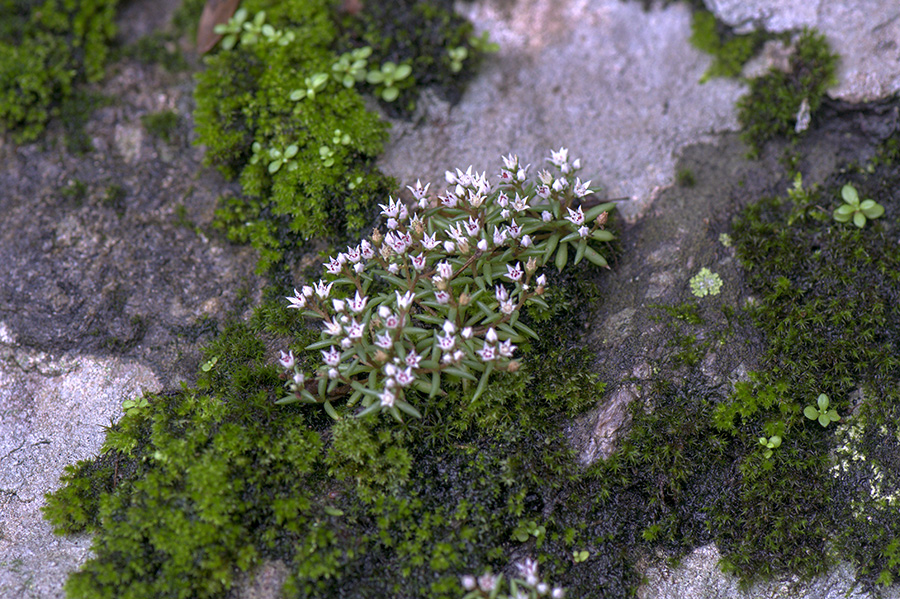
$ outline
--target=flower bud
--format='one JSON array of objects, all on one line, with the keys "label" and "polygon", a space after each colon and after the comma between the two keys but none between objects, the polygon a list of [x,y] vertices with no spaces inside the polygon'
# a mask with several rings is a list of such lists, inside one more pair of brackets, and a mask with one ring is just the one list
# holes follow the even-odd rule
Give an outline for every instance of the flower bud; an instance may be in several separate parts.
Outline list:
[{"label": "flower bud", "polygon": [[457,301],[459,306],[461,307],[466,306],[470,303],[470,297],[467,293],[462,293],[459,297]]},{"label": "flower bud", "polygon": [[372,242],[376,247],[380,245],[383,240],[383,236],[377,228],[373,230],[371,237]]},{"label": "flower bud", "polygon": [[385,352],[380,349],[375,352],[375,353],[373,357],[376,362],[382,363],[388,360],[388,356]]},{"label": "flower bud", "polygon": [[526,261],[525,269],[528,274],[532,274],[536,271],[537,265],[536,258],[533,256]]},{"label": "flower bud", "polygon": [[464,255],[468,254],[470,249],[468,243],[464,240],[460,240],[457,245],[459,252]]},{"label": "flower bud", "polygon": [[507,367],[507,371],[511,373],[518,371],[520,367],[520,363],[518,361],[514,360],[508,363]]},{"label": "flower bud", "polygon": [[598,216],[596,220],[596,223],[598,227],[603,228],[606,223],[608,219],[608,212],[604,211],[599,215]]}]

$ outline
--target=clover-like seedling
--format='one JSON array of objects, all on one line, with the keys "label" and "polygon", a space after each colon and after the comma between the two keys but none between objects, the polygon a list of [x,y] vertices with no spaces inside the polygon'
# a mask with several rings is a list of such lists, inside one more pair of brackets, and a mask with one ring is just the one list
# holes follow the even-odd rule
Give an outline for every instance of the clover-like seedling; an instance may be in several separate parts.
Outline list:
[{"label": "clover-like seedling", "polygon": [[765,458],[768,459],[773,455],[773,450],[781,446],[782,441],[781,437],[777,435],[774,435],[768,438],[764,437],[759,437],[759,444],[766,448],[764,455]]},{"label": "clover-like seedling", "polygon": [[328,145],[320,146],[319,151],[320,157],[324,166],[329,167],[333,166],[335,162],[334,152]]},{"label": "clover-like seedling", "polygon": [[237,10],[228,22],[224,24],[219,24],[214,27],[214,33],[224,36],[221,43],[222,48],[226,50],[230,50],[236,45],[240,35],[243,30],[243,26],[247,19],[248,13],[246,9],[242,8]]},{"label": "clover-like seedling", "polygon": [[453,48],[449,48],[447,52],[450,63],[450,68],[453,73],[457,73],[462,69],[463,63],[468,56],[468,49],[464,46],[461,46]]},{"label": "clover-like seedling", "polygon": [[292,160],[297,154],[300,148],[295,144],[291,144],[283,150],[272,148],[268,152],[270,160],[268,167],[269,174],[274,174],[284,166],[287,165],[288,170],[295,170],[297,166],[296,162]]},{"label": "clover-like seedling", "polygon": [[367,60],[373,51],[371,47],[366,46],[343,54],[339,57],[338,62],[332,65],[332,74],[335,79],[347,88],[353,87],[355,83],[364,81],[366,79],[367,67]]},{"label": "clover-like seedling", "polygon": [[707,295],[717,295],[720,291],[723,282],[717,273],[714,273],[704,266],[690,281],[690,285],[693,295],[699,297],[703,297]]},{"label": "clover-like seedling", "polygon": [[500,47],[497,43],[490,41],[489,35],[489,31],[484,31],[481,36],[471,36],[469,39],[470,46],[477,51],[484,53],[495,53],[499,51]]},{"label": "clover-like seedling", "polygon": [[884,207],[871,199],[867,199],[861,202],[860,201],[857,190],[851,184],[845,184],[842,189],[841,194],[845,203],[835,210],[833,214],[835,220],[844,223],[852,220],[855,226],[861,228],[865,226],[867,219],[875,219],[883,215],[884,211]]},{"label": "clover-like seedling", "polygon": [[305,88],[297,89],[291,92],[290,97],[291,101],[299,101],[308,98],[311,100],[315,98],[317,92],[321,91],[325,86],[328,80],[328,75],[324,73],[316,73],[310,77],[306,77],[304,81]]},{"label": "clover-like seedling", "polygon": [[829,400],[828,396],[824,394],[820,394],[817,399],[817,406],[810,405],[805,407],[803,413],[808,419],[817,420],[822,427],[826,427],[832,422],[840,421],[840,417],[834,409],[829,410]]},{"label": "clover-like seedling", "polygon": [[387,102],[393,102],[399,95],[399,88],[394,84],[410,76],[412,72],[411,66],[407,64],[397,65],[390,61],[385,63],[381,66],[380,70],[368,72],[366,79],[368,83],[379,86],[379,95]]},{"label": "clover-like seedling", "polygon": [[122,405],[123,409],[128,417],[136,413],[141,409],[149,406],[148,400],[143,395],[140,398],[125,400]]}]

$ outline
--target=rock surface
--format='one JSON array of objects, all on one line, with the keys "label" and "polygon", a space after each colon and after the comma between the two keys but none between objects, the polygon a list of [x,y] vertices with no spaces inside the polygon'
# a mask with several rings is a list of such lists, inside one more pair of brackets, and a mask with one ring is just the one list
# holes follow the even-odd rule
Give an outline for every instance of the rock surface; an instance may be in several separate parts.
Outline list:
[{"label": "rock surface", "polygon": [[[37,146],[0,145],[1,260],[8,265],[0,291],[0,597],[62,597],[64,577],[87,557],[89,538],[54,538],[38,513],[43,494],[55,488],[63,466],[96,453],[102,440],[102,429],[140,389],[159,390],[192,376],[199,360],[199,348],[225,313],[239,314],[254,303],[262,283],[251,275],[255,259],[249,251],[227,245],[207,230],[218,194],[233,188],[199,165],[200,149],[190,147],[190,77],[164,75],[152,67],[125,62],[103,88],[122,101],[95,113],[88,126],[96,152],[80,158]],[[735,302],[743,298],[732,254],[716,240],[744,197],[784,189],[774,149],[753,164],[742,160],[743,148],[730,133],[737,128],[734,106],[744,87],[727,79],[697,83],[711,60],[689,45],[690,13],[681,3],[644,11],[638,3],[615,0],[485,0],[464,6],[477,27],[502,45],[457,107],[427,100],[418,121],[394,124],[392,141],[380,165],[403,183],[443,180],[444,169],[472,165],[480,171],[496,169],[500,155],[513,151],[539,169],[549,149],[565,145],[585,163],[584,173],[609,197],[628,197],[620,212],[631,225],[620,263],[599,278],[608,299],[587,324],[586,339],[596,347],[603,380],[647,379],[661,350],[646,306],[683,298],[688,278],[701,266],[715,266]],[[807,24],[820,27],[844,59],[834,97],[850,101],[880,98],[900,90],[900,10],[893,1],[856,2],[709,2],[719,16],[733,24],[777,30]],[[703,546],[683,560],[681,569],[666,570],[663,559],[647,557],[641,597],[838,597],[850,589],[852,574],[844,567],[826,579],[784,586],[776,582],[748,596],[715,567],[716,548]],[[863,157],[877,139],[897,122],[883,119],[835,119],[810,148],[810,168],[823,176],[840,161]],[[612,444],[623,413],[610,408],[587,417],[574,431],[587,462],[603,454],[596,445]],[[723,381],[741,377],[752,365],[752,353],[721,351],[704,369],[704,375]],[[140,115],[172,108],[183,118],[174,143],[163,143],[140,125]],[[233,593],[235,597],[275,597],[284,568],[269,564],[260,577]],[[697,188],[672,187],[678,167],[697,173]],[[156,10],[155,2],[129,2],[129,21]],[[612,386],[624,405],[640,397],[633,388]]]}]

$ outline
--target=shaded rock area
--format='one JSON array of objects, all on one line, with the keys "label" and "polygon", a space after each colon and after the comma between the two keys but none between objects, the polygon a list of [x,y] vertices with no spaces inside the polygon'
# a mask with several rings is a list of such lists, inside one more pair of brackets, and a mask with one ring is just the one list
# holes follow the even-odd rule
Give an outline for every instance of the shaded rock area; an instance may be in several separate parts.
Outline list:
[{"label": "shaded rock area", "polygon": [[[210,227],[218,196],[238,189],[201,165],[202,149],[191,145],[191,76],[124,61],[97,90],[114,101],[93,113],[86,128],[95,150],[77,157],[63,150],[60,130],[51,130],[48,143],[19,146],[0,140],[0,260],[6,266],[0,292],[0,597],[61,597],[65,576],[87,558],[88,537],[54,538],[39,512],[44,492],[54,489],[64,466],[97,453],[105,426],[120,414],[122,400],[189,381],[201,360],[199,350],[228,316],[239,317],[258,302],[263,282],[252,274],[256,258],[250,250],[227,244]],[[441,182],[444,170],[471,164],[480,171],[496,168],[500,155],[512,152],[539,168],[549,149],[567,146],[605,196],[621,198],[622,252],[610,271],[596,274],[604,299],[587,318],[583,342],[597,351],[596,369],[609,390],[594,411],[573,426],[572,434],[585,464],[609,454],[628,419],[626,409],[631,401],[647,401],[640,384],[667,367],[677,374],[658,306],[693,300],[687,281],[703,266],[719,273],[725,284],[715,303],[739,306],[749,300],[733,251],[719,241],[737,210],[754,199],[786,190],[781,146],[772,145],[751,163],[736,136],[735,102],[745,88],[728,79],[697,83],[711,60],[689,45],[690,11],[682,3],[643,11],[639,3],[610,0],[487,0],[463,6],[479,31],[486,30],[502,45],[456,107],[425,98],[415,121],[394,123],[392,141],[379,164],[405,186],[417,180]],[[844,58],[834,97],[850,101],[881,99],[900,90],[900,58],[897,8],[891,0],[875,2],[759,3],[711,2],[718,15],[734,25],[780,30],[804,24],[820,26]],[[746,592],[718,570],[715,546],[704,546],[684,558],[678,568],[666,566],[666,556],[647,555],[642,567],[648,580],[638,595],[646,599],[676,597],[860,597],[848,567],[812,582],[780,581]],[[869,157],[878,141],[897,128],[896,105],[888,102],[859,106],[830,102],[816,119],[800,150],[809,184],[822,180],[839,164]],[[754,368],[761,342],[748,327],[736,336],[741,341],[717,347],[701,366],[708,383],[724,388]],[[287,570],[283,564],[269,564],[230,593],[234,597],[275,597]],[[140,116],[171,109],[180,119],[168,143],[148,132]],[[128,3],[129,23],[158,10],[159,4],[146,0]],[[674,184],[678,171],[691,171],[695,184]],[[143,35],[148,28],[133,25],[129,35]],[[704,315],[715,321],[722,315],[712,308]]]}]

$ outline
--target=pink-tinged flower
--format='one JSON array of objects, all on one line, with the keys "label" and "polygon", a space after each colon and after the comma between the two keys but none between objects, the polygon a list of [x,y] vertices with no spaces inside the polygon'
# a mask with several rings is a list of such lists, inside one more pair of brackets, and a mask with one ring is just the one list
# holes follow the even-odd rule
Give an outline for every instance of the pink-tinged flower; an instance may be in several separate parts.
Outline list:
[{"label": "pink-tinged flower", "polygon": [[280,350],[279,364],[285,369],[290,369],[294,367],[295,363],[295,359],[291,350],[287,354]]},{"label": "pink-tinged flower", "polygon": [[321,279],[315,286],[315,292],[317,296],[321,299],[327,299],[333,286],[333,283],[326,283]]},{"label": "pink-tinged flower", "polygon": [[343,312],[345,309],[345,304],[344,300],[336,299],[332,299],[333,308],[335,312]]},{"label": "pink-tinged flower", "polygon": [[341,340],[340,345],[342,349],[346,350],[350,348],[353,344],[353,340],[348,337],[346,337]]},{"label": "pink-tinged flower", "polygon": [[543,185],[538,186],[536,190],[536,194],[543,199],[547,199],[550,194],[550,189],[547,185]]},{"label": "pink-tinged flower", "polygon": [[328,371],[327,375],[329,379],[333,380],[338,378],[339,376],[339,372],[337,368],[330,368]]},{"label": "pink-tinged flower", "polygon": [[359,323],[358,324],[354,318],[346,328],[345,326],[345,330],[349,339],[358,339],[362,337],[364,330],[364,325]]},{"label": "pink-tinged flower", "polygon": [[407,291],[402,297],[399,292],[400,291],[395,291],[398,306],[403,310],[407,310],[411,306],[415,296],[412,291]]},{"label": "pink-tinged flower", "polygon": [[[312,287],[308,285],[304,285],[302,288],[302,294],[305,298],[309,298],[312,297],[313,293],[313,289]],[[296,294],[296,289],[295,292]]]},{"label": "pink-tinged flower", "polygon": [[346,254],[347,258],[350,262],[355,264],[360,261],[361,255],[360,247],[359,245],[354,248],[348,246],[348,250]]},{"label": "pink-tinged flower", "polygon": [[391,336],[388,332],[384,332],[386,333],[376,335],[375,345],[384,349],[389,349],[393,344]]},{"label": "pink-tinged flower", "polygon": [[539,582],[538,571],[538,561],[529,558],[522,563],[517,564],[520,576],[530,586],[534,586]]},{"label": "pink-tinged flower", "polygon": [[531,237],[527,234],[525,235],[524,235],[520,243],[521,243],[522,247],[527,248],[531,246],[533,242]]},{"label": "pink-tinged flower", "polygon": [[444,352],[450,351],[454,348],[455,344],[455,336],[451,334],[448,334],[444,336],[436,335],[438,342],[439,348]]},{"label": "pink-tinged flower", "polygon": [[353,269],[356,274],[361,274],[365,269],[365,265],[361,262],[357,262],[359,263],[354,264]]},{"label": "pink-tinged flower", "polygon": [[324,362],[327,366],[332,367],[336,367],[340,362],[341,357],[341,353],[332,345],[327,351],[321,350]]},{"label": "pink-tinged flower", "polygon": [[396,276],[399,272],[399,266],[397,263],[393,263],[388,266],[388,271]]},{"label": "pink-tinged flower", "polygon": [[388,229],[395,230],[399,227],[399,222],[394,218],[388,218],[386,222],[386,225]]},{"label": "pink-tinged flower", "polygon": [[347,300],[347,304],[353,313],[358,313],[362,311],[365,307],[367,303],[368,297],[360,297],[359,291],[357,289],[355,296],[355,298]]},{"label": "pink-tinged flower", "polygon": [[507,207],[509,203],[509,199],[505,192],[500,192],[496,200],[499,206],[503,207],[503,208]]},{"label": "pink-tinged flower", "polygon": [[375,251],[372,245],[367,240],[363,240],[360,244],[360,253],[363,259],[368,260],[374,257]]},{"label": "pink-tinged flower", "polygon": [[509,294],[503,285],[495,285],[495,296],[499,303],[509,299]]},{"label": "pink-tinged flower", "polygon": [[518,193],[517,193],[515,198],[512,203],[512,208],[518,212],[525,210],[527,208],[528,200],[527,198],[520,197]]},{"label": "pink-tinged flower", "polygon": [[435,299],[439,304],[444,305],[448,303],[451,297],[449,292],[442,290],[435,290]]},{"label": "pink-tinged flower", "polygon": [[573,190],[575,195],[580,198],[593,192],[589,187],[591,183],[590,179],[584,183],[581,182],[580,178],[577,178]]},{"label": "pink-tinged flower", "polygon": [[510,216],[510,212],[508,209],[504,208],[501,212],[501,219],[505,220],[509,218]]},{"label": "pink-tinged flower", "polygon": [[382,407],[386,407],[390,408],[394,406],[394,404],[396,397],[394,393],[388,389],[385,389],[380,395],[380,403]]},{"label": "pink-tinged flower", "polygon": [[473,328],[470,326],[462,329],[460,333],[461,337],[466,340],[472,338],[473,334]]},{"label": "pink-tinged flower", "polygon": [[418,369],[421,361],[422,357],[417,354],[413,349],[407,355],[405,359],[405,363],[412,369]]},{"label": "pink-tinged flower", "polygon": [[506,240],[507,234],[507,230],[500,230],[499,228],[495,227],[493,231],[493,241],[495,246],[499,246],[503,245]]},{"label": "pink-tinged flower", "polygon": [[547,211],[543,211],[541,215],[542,221],[546,223],[546,222],[550,222],[553,218],[551,212]]},{"label": "pink-tinged flower", "polygon": [[514,266],[508,264],[506,265],[508,272],[507,276],[511,281],[517,282],[521,279],[524,274],[522,267],[520,262],[516,262],[518,263]]},{"label": "pink-tinged flower", "polygon": [[324,321],[324,328],[326,333],[332,336],[342,335],[343,329],[339,323],[332,321]]},{"label": "pink-tinged flower", "polygon": [[503,169],[501,169],[500,175],[500,179],[501,183],[508,183],[512,182],[515,178],[514,174],[510,171]]},{"label": "pink-tinged flower", "polygon": [[587,238],[590,234],[590,230],[589,228],[585,226],[581,226],[578,230],[579,235],[583,238]]},{"label": "pink-tinged flower", "polygon": [[443,261],[437,264],[436,269],[440,277],[445,280],[450,280],[453,275],[453,268],[451,264],[445,261]]},{"label": "pink-tinged flower", "polygon": [[476,352],[484,362],[492,361],[496,359],[498,355],[495,347],[491,345],[486,345],[481,349],[476,351]]},{"label": "pink-tinged flower", "polygon": [[499,344],[498,349],[500,356],[507,358],[511,358],[517,346],[513,345],[510,340],[506,340]]},{"label": "pink-tinged flower", "polygon": [[302,295],[294,289],[294,297],[286,297],[290,304],[287,308],[301,309],[305,308],[307,301],[306,297]]},{"label": "pink-tinged flower", "polygon": [[295,372],[292,378],[295,387],[302,387],[305,382],[305,375],[300,372]]},{"label": "pink-tinged flower", "polygon": [[475,237],[479,232],[481,227],[479,222],[471,217],[464,223],[465,230],[467,234],[471,237]]},{"label": "pink-tinged flower", "polygon": [[449,320],[445,320],[444,324],[442,326],[443,331],[447,334],[452,334],[456,332],[456,327],[453,322]]},{"label": "pink-tinged flower", "polygon": [[437,233],[436,232],[430,235],[425,234],[422,240],[422,244],[425,248],[429,250],[433,249],[442,243],[438,240],[436,238]]},{"label": "pink-tinged flower", "polygon": [[424,254],[420,254],[411,258],[411,262],[413,266],[416,271],[421,272],[425,267],[427,263],[427,259]]},{"label": "pink-tinged flower", "polygon": [[514,239],[518,238],[521,233],[521,227],[513,220],[510,225],[506,226],[506,231],[510,237]]},{"label": "pink-tinged flower", "polygon": [[341,273],[343,266],[339,260],[333,257],[325,266],[326,270],[330,274],[336,275]]},{"label": "pink-tinged flower", "polygon": [[384,325],[389,329],[394,329],[401,325],[401,321],[400,316],[392,313],[384,318]]},{"label": "pink-tinged flower", "polygon": [[567,208],[568,213],[569,211],[569,216],[564,217],[578,227],[584,224],[584,214],[581,206],[579,206],[577,210],[572,210],[571,208]]},{"label": "pink-tinged flower", "polygon": [[494,344],[498,342],[498,337],[495,329],[492,326],[487,332],[485,338],[486,342],[490,344]]},{"label": "pink-tinged flower", "polygon": [[458,197],[448,190],[444,196],[439,196],[439,201],[440,199],[442,205],[446,207],[451,209],[456,207],[458,203]]},{"label": "pink-tinged flower", "polygon": [[407,187],[411,192],[416,200],[421,200],[427,193],[430,183],[427,184],[423,187],[420,181],[421,180],[417,180],[415,187],[407,186]]},{"label": "pink-tinged flower", "polygon": [[405,204],[401,204],[400,210],[398,216],[398,221],[403,222],[407,220],[409,216],[408,208]]},{"label": "pink-tinged flower", "polygon": [[406,369],[398,371],[396,374],[395,379],[398,385],[402,387],[406,387],[413,383],[415,379],[415,377],[412,372],[412,367],[407,367]]},{"label": "pink-tinged flower", "polygon": [[382,215],[385,216],[395,218],[398,216],[402,202],[399,200],[395,200],[389,196],[389,201],[388,205],[380,204],[379,205],[382,209]]}]

